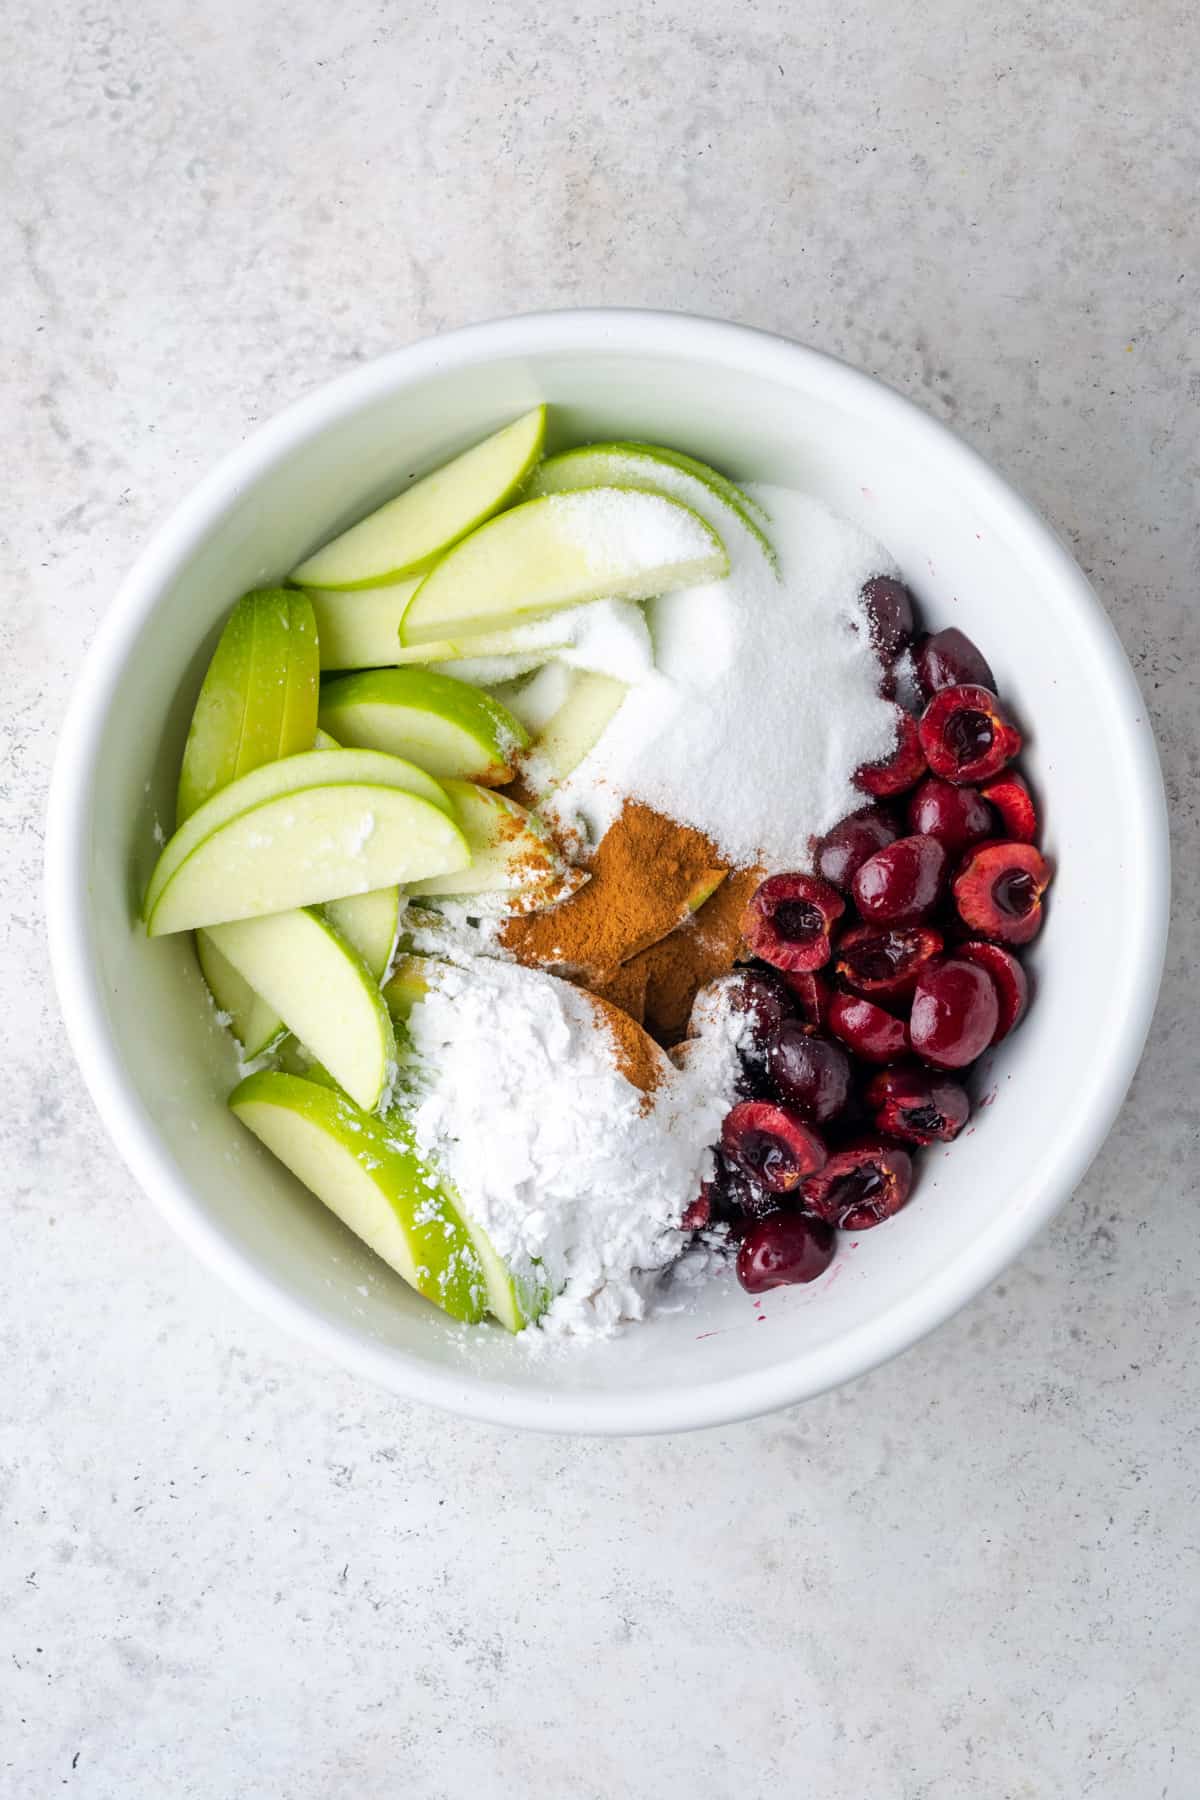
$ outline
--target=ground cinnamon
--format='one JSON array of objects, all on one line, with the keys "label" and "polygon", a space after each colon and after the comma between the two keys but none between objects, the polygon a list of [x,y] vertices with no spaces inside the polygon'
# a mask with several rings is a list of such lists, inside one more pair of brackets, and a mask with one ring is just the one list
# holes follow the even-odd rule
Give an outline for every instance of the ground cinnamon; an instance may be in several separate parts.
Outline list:
[{"label": "ground cinnamon", "polygon": [[615,1047],[617,1068],[622,1075],[648,1098],[653,1093],[666,1069],[666,1061],[660,1048],[627,1013],[595,993],[589,993],[588,997],[611,1037]]},{"label": "ground cinnamon", "polygon": [[648,970],[643,956],[637,956],[620,966],[609,978],[591,985],[591,991],[620,1009],[639,1025],[644,1024]]},{"label": "ground cinnamon", "polygon": [[611,979],[618,967],[670,932],[687,916],[689,904],[697,904],[722,878],[721,858],[705,834],[673,821],[641,803],[627,800],[588,864],[590,879],[578,893],[556,907],[507,921],[500,935],[505,948],[520,962],[573,975],[596,985]]},{"label": "ground cinnamon", "polygon": [[761,878],[761,869],[734,870],[693,919],[634,959],[621,972],[636,987],[641,982],[644,1025],[666,1047],[676,1043],[685,1035],[695,993],[704,985],[730,969],[741,946],[741,923],[743,912]]},{"label": "ground cinnamon", "polygon": [[695,992],[730,968],[741,946],[741,915],[762,874],[758,869],[726,871],[708,837],[629,799],[586,865],[589,878],[584,886],[557,905],[507,919],[500,934],[503,945],[520,963],[558,972],[588,989],[613,1039],[621,1072],[648,1096],[661,1078],[664,1065],[660,1047],[673,1045],[685,1035]]}]

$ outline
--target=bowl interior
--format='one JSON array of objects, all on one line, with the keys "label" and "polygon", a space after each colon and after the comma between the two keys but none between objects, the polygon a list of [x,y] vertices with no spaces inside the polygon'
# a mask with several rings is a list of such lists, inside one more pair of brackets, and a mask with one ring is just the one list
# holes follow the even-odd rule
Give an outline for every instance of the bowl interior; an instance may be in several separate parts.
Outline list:
[{"label": "bowl interior", "polygon": [[[1145,865],[1163,862],[1153,801],[1153,756],[1128,668],[1074,565],[1026,507],[953,438],[875,383],[800,349],[732,329],[679,321],[655,332],[626,318],[581,327],[469,334],[387,360],[288,415],[208,484],[132,579],[122,643],[110,638],[95,674],[87,765],[60,769],[60,780],[81,789],[82,948],[96,985],[106,1044],[84,1050],[85,1065],[112,1053],[101,1105],[139,1175],[190,1238],[243,1289],[340,1355],[398,1388],[489,1417],[594,1428],[666,1427],[725,1417],[810,1393],[909,1342],[997,1271],[1081,1172],[1115,1109],[1140,1044],[1159,899]],[[1020,1032],[994,1056],[981,1085],[993,1098],[954,1147],[928,1156],[917,1197],[899,1220],[848,1243],[828,1280],[752,1302],[724,1278],[678,1292],[678,1306],[608,1342],[531,1347],[496,1330],[452,1327],[370,1256],[235,1123],[223,1104],[236,1070],[186,942],[147,942],[135,918],[160,831],[170,832],[178,756],[200,677],[226,609],[245,588],[280,576],[330,532],[539,399],[552,403],[556,444],[614,436],[662,441],[704,457],[736,477],[792,484],[821,497],[883,540],[907,575],[932,625],[958,623],[978,641],[1029,736],[1027,762],[1044,814],[1047,847],[1059,868],[1047,925],[1032,954],[1038,1001]],[[1114,1055],[1114,1039],[1133,1030],[1132,1055]]]}]

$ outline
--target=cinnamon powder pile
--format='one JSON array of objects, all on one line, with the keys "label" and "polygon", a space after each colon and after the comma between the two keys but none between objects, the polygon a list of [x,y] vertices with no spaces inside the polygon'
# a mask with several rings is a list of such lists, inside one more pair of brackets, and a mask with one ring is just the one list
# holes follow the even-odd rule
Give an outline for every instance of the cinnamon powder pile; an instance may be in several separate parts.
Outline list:
[{"label": "cinnamon powder pile", "polygon": [[632,990],[642,993],[642,1020],[659,1042],[669,1047],[685,1036],[694,998],[700,988],[730,970],[742,945],[741,922],[747,905],[764,874],[761,868],[734,870],[694,918],[625,965],[620,973]]},{"label": "cinnamon powder pile", "polygon": [[684,1035],[696,990],[730,968],[741,944],[740,919],[761,875],[760,869],[725,870],[712,842],[702,833],[673,821],[640,802],[627,800],[588,864],[589,881],[579,891],[557,906],[506,920],[500,940],[517,961],[569,977],[591,990],[613,1035],[622,1072],[647,1094],[662,1074],[649,1034],[669,1047]]},{"label": "cinnamon powder pile", "polygon": [[640,1026],[624,1011],[593,992],[588,996],[600,1020],[609,1033],[614,1043],[616,1065],[620,1073],[645,1096],[642,1111],[648,1111],[651,1097],[665,1071],[665,1061],[659,1048]]},{"label": "cinnamon powder pile", "polygon": [[701,832],[674,822],[641,803],[628,799],[588,864],[590,879],[579,892],[557,907],[507,921],[501,933],[502,944],[519,962],[574,975],[592,985],[602,985],[620,966],[675,929],[688,914],[688,905],[722,879],[722,862],[711,841]]}]

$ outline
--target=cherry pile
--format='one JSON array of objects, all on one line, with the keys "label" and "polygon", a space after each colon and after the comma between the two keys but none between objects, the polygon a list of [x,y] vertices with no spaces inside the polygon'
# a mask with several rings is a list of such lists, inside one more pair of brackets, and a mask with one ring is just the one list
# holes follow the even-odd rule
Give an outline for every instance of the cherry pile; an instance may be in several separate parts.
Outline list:
[{"label": "cherry pile", "polygon": [[[992,671],[974,643],[954,627],[917,639],[914,597],[900,581],[879,575],[866,583],[861,597],[884,670],[883,692],[896,704],[897,746],[884,761],[859,769],[855,783],[870,801],[812,845],[812,872],[783,873],[761,882],[741,928],[749,958],[724,978],[730,1004],[746,1017],[741,1046],[743,1096],[725,1118],[712,1177],[684,1216],[686,1229],[725,1225],[738,1243],[737,1276],[749,1292],[814,1280],[830,1265],[839,1231],[862,1232],[895,1215],[911,1197],[918,1150],[957,1137],[972,1111],[964,1077],[972,1064],[1019,1023],[1029,1001],[1027,976],[1015,952],[1039,932],[1051,869],[1035,845],[1039,824],[1030,790],[1012,765],[1022,749],[1021,733],[997,695]],[[915,673],[919,713],[898,705],[897,661],[909,655]]]}]

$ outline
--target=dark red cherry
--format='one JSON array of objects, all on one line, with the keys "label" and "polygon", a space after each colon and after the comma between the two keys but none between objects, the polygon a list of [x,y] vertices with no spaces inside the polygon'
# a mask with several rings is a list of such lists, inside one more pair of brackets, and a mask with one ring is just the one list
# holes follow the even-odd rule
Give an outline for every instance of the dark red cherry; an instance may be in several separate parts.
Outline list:
[{"label": "dark red cherry", "polygon": [[826,1023],[831,992],[827,982],[818,974],[806,971],[779,970],[779,975],[790,994],[799,1017],[809,1026],[820,1028]]},{"label": "dark red cherry", "polygon": [[911,1156],[900,1146],[873,1136],[862,1137],[830,1157],[822,1170],[803,1182],[802,1199],[818,1216],[846,1231],[868,1230],[901,1210],[911,1194],[913,1171]]},{"label": "dark red cherry", "polygon": [[850,1056],[841,1044],[818,1035],[798,1020],[785,1020],[776,1030],[767,1048],[767,1073],[780,1099],[795,1109],[801,1117],[813,1123],[822,1124],[838,1115],[844,1109],[849,1094],[851,1078]]},{"label": "dark red cherry", "polygon": [[888,755],[877,762],[861,766],[854,777],[855,785],[862,791],[876,797],[892,796],[903,792],[914,785],[926,771],[926,756],[921,745],[917,723],[910,714],[896,707],[897,745]]},{"label": "dark red cherry", "polygon": [[858,869],[867,858],[894,841],[900,834],[899,828],[890,816],[878,808],[864,808],[835,825],[817,844],[814,853],[814,865],[820,877],[839,889],[848,890]]},{"label": "dark red cherry", "polygon": [[792,1014],[792,1006],[790,996],[776,972],[767,968],[738,968],[724,979],[731,1010],[746,1017],[747,1025],[738,1042],[743,1056],[756,1063],[761,1063],[769,1040],[780,1023]]},{"label": "dark red cherry", "polygon": [[920,745],[933,774],[955,784],[976,784],[995,776],[1022,748],[1022,736],[993,692],[979,685],[957,685],[936,692],[921,717],[918,728]]},{"label": "dark red cherry", "polygon": [[986,970],[995,985],[999,1006],[999,1018],[992,1042],[1000,1042],[1021,1020],[1028,1006],[1029,986],[1027,972],[1014,954],[999,944],[976,941],[956,945],[954,953],[956,958],[972,962]]},{"label": "dark red cherry", "polygon": [[1023,778],[1012,769],[1005,769],[1001,775],[988,783],[983,791],[983,798],[999,815],[1004,837],[1011,841],[1030,843],[1036,841],[1038,824],[1035,806],[1028,787]]},{"label": "dark red cherry", "polygon": [[896,999],[910,995],[920,973],[943,949],[943,935],[929,927],[860,925],[841,936],[835,951],[834,973],[843,987],[869,998]]},{"label": "dark red cherry", "polygon": [[964,684],[979,685],[995,692],[996,684],[989,664],[971,640],[958,628],[950,627],[926,637],[918,648],[915,658],[918,679],[926,695],[930,696],[944,688]]},{"label": "dark red cherry", "polygon": [[820,1219],[798,1214],[780,1212],[753,1225],[743,1236],[737,1256],[736,1269],[739,1282],[750,1294],[759,1294],[776,1287],[811,1282],[824,1273],[833,1258],[836,1240],[832,1228]]},{"label": "dark red cherry", "polygon": [[821,1167],[825,1159],[825,1145],[793,1108],[764,1102],[739,1102],[726,1117],[722,1127],[721,1153],[756,1184],[776,1194],[793,1190],[804,1176]]},{"label": "dark red cherry", "polygon": [[995,834],[996,818],[988,804],[974,788],[959,786],[929,776],[910,794],[907,810],[908,822],[913,833],[937,838],[952,858],[972,845]]},{"label": "dark red cherry", "polygon": [[905,1022],[870,1000],[853,995],[839,992],[833,995],[829,1010],[829,1026],[833,1033],[857,1055],[868,1062],[886,1063],[902,1057],[909,1047],[909,1033]]},{"label": "dark red cherry", "polygon": [[877,575],[870,578],[862,588],[860,597],[869,622],[872,639],[883,661],[888,664],[911,642],[915,627],[915,609],[913,597],[907,586],[897,578],[885,575]]},{"label": "dark red cherry", "polygon": [[915,1063],[903,1063],[880,1070],[871,1080],[866,1091],[867,1104],[873,1109],[876,1127],[884,1135],[921,1145],[952,1140],[967,1122],[970,1110],[967,1094],[960,1085]]},{"label": "dark red cherry", "polygon": [[930,836],[914,836],[900,839],[874,854],[858,870],[853,883],[854,899],[863,918],[872,923],[915,923],[932,911],[940,898],[948,868],[947,852],[939,840]]},{"label": "dark red cherry", "polygon": [[747,907],[742,924],[743,937],[754,955],[782,970],[812,972],[827,963],[830,953],[830,928],[846,909],[843,897],[829,883],[802,873],[784,873],[772,876],[760,884]]},{"label": "dark red cherry", "polygon": [[960,916],[973,933],[1012,945],[1028,944],[1040,929],[1043,915],[1042,897],[1051,879],[1051,866],[1033,845],[1015,842],[985,843],[968,852],[953,882],[953,898]]},{"label": "dark red cherry", "polygon": [[985,970],[972,962],[951,958],[923,971],[915,987],[909,1024],[912,1049],[924,1060],[940,1068],[962,1068],[973,1062],[992,1043],[999,1021],[999,1005],[995,985]]}]

